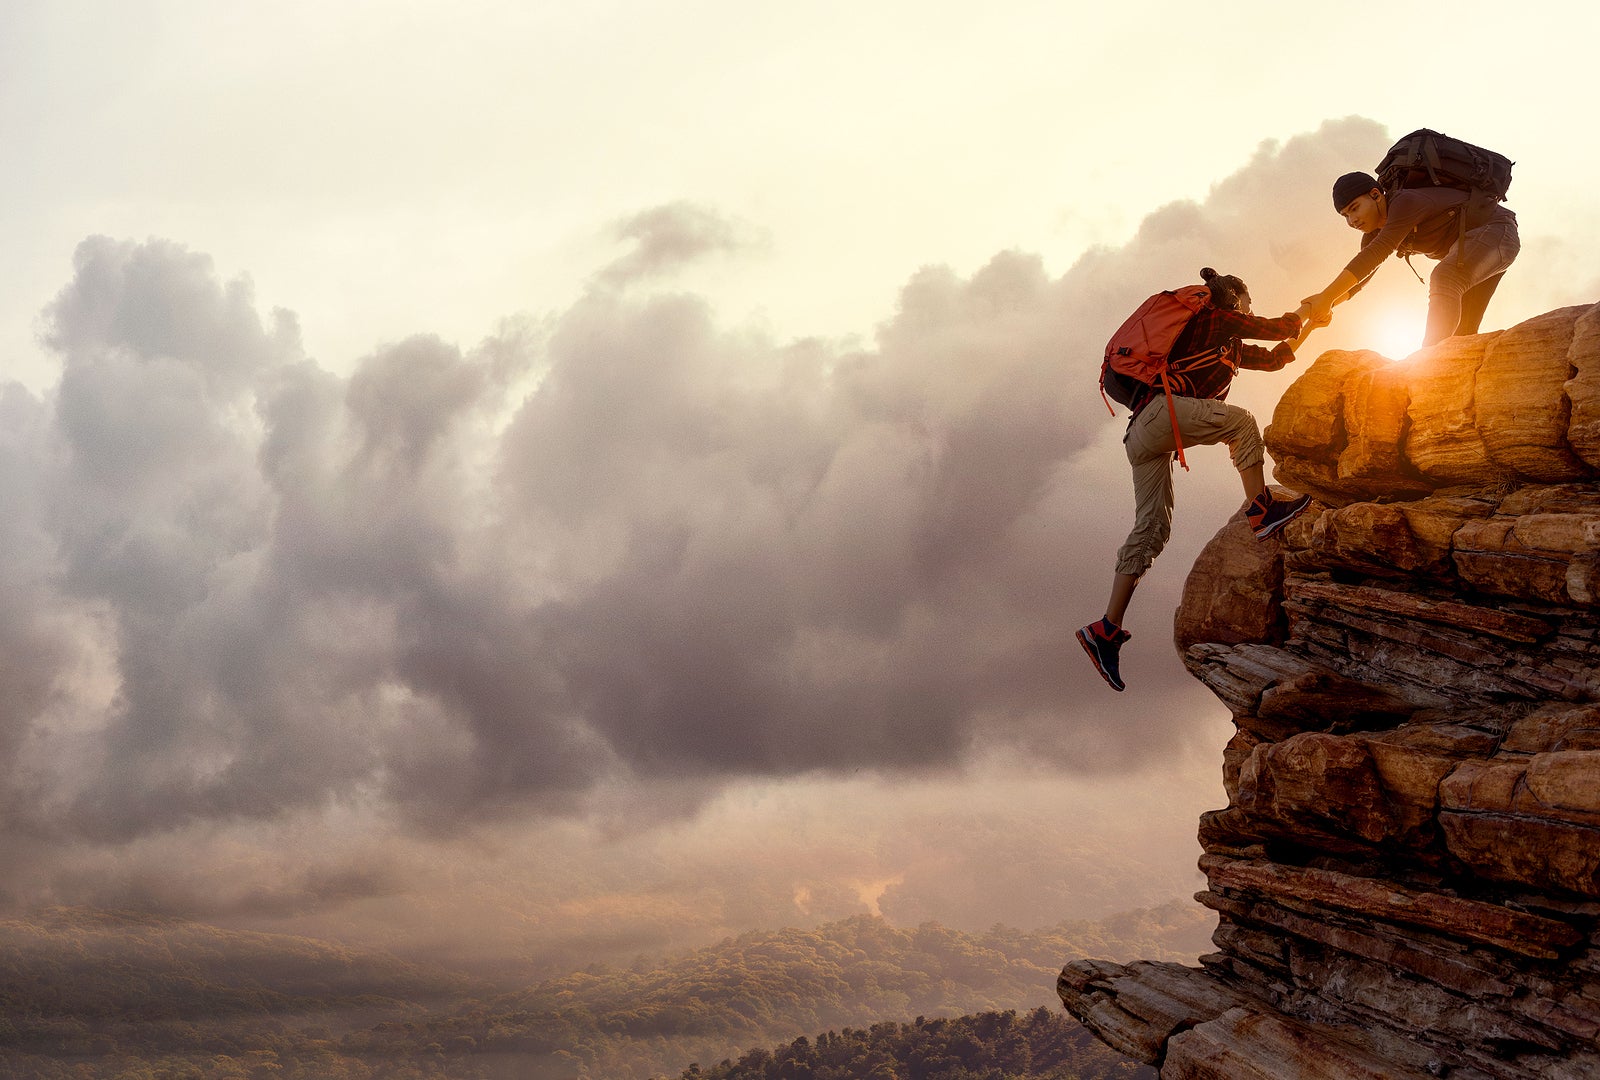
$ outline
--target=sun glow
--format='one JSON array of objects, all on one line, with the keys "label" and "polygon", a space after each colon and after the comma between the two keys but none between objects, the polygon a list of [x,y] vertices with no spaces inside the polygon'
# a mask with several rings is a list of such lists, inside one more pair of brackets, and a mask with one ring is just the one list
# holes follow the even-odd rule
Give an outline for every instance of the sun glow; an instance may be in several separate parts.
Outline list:
[{"label": "sun glow", "polygon": [[1420,348],[1424,329],[1422,313],[1415,311],[1398,310],[1384,313],[1374,324],[1374,329],[1367,346],[1391,360],[1404,359]]}]

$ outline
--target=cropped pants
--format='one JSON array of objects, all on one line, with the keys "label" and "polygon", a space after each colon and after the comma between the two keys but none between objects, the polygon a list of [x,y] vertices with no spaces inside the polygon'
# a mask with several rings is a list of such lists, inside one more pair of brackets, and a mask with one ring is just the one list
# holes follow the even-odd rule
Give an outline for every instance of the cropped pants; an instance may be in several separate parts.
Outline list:
[{"label": "cropped pants", "polygon": [[[1173,507],[1175,502],[1172,469],[1176,449],[1165,397],[1159,397],[1146,406],[1131,422],[1123,440],[1133,475],[1135,524],[1117,555],[1116,573],[1143,576],[1170,538]],[[1235,468],[1242,471],[1264,461],[1264,448],[1256,420],[1248,410],[1217,400],[1176,396],[1171,400],[1184,446],[1227,444]]]}]

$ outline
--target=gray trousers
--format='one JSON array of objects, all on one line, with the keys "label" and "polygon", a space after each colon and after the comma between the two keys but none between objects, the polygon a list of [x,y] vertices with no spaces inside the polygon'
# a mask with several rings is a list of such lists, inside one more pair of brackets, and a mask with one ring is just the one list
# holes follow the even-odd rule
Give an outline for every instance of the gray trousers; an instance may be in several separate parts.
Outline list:
[{"label": "gray trousers", "polygon": [[1487,305],[1502,275],[1515,259],[1521,247],[1515,215],[1505,211],[1492,222],[1466,233],[1437,264],[1429,278],[1429,307],[1423,345],[1431,345],[1455,335],[1477,333]]},{"label": "gray trousers", "polygon": [[[1172,469],[1175,450],[1166,399],[1162,397],[1151,402],[1131,423],[1123,441],[1133,473],[1135,525],[1117,555],[1116,573],[1143,576],[1170,539],[1174,494]],[[1176,396],[1171,400],[1184,447],[1222,443],[1229,447],[1235,469],[1242,471],[1264,461],[1264,448],[1257,424],[1250,411],[1215,400]]]}]

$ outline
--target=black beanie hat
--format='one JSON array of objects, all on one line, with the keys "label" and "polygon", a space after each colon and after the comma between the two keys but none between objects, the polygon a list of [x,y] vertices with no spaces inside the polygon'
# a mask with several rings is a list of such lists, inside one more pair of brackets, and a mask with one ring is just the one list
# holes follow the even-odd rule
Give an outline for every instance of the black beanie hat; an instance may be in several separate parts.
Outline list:
[{"label": "black beanie hat", "polygon": [[1332,196],[1335,210],[1341,212],[1353,201],[1360,196],[1368,194],[1374,189],[1379,187],[1377,180],[1369,174],[1362,172],[1352,172],[1341,176],[1333,183]]}]

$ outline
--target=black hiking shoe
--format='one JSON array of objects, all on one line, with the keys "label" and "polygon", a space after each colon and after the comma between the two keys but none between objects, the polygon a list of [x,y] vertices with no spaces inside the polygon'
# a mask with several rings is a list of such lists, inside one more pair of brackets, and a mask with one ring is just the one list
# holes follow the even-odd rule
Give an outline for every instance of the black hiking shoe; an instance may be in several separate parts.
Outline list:
[{"label": "black hiking shoe", "polygon": [[1119,655],[1121,645],[1130,639],[1131,634],[1103,618],[1078,630],[1076,636],[1096,669],[1113,689],[1120,692],[1126,689],[1119,674]]},{"label": "black hiking shoe", "polygon": [[1280,500],[1271,496],[1270,492],[1264,490],[1247,508],[1247,518],[1256,538],[1261,541],[1269,538],[1301,514],[1309,505],[1312,499],[1308,493],[1290,500]]}]

